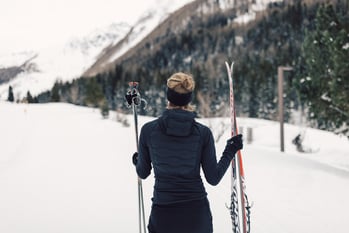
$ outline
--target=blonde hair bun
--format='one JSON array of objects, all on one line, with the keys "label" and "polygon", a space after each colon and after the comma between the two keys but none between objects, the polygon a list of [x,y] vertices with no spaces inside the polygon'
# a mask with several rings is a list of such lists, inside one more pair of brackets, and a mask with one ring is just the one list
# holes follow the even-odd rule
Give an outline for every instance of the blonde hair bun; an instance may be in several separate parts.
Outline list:
[{"label": "blonde hair bun", "polygon": [[183,94],[188,93],[193,91],[195,87],[195,82],[192,76],[191,75],[180,72],[173,74],[167,81],[167,87],[179,93]]}]

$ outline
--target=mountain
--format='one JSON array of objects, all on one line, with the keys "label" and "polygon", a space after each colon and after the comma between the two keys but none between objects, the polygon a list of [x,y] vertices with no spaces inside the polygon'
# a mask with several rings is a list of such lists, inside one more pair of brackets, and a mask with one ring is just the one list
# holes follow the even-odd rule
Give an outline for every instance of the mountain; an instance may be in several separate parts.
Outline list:
[{"label": "mountain", "polygon": [[[224,66],[225,60],[237,59],[238,85],[237,98],[240,114],[248,114],[252,117],[264,117],[275,119],[275,91],[270,92],[266,95],[262,92],[267,88],[273,88],[275,81],[274,73],[279,64],[292,64],[299,51],[300,45],[304,35],[298,26],[304,22],[298,21],[288,36],[291,50],[279,42],[285,39],[285,35],[289,30],[289,21],[301,16],[297,4],[288,4],[289,1],[267,1],[197,0],[187,4],[172,13],[141,40],[129,47],[127,43],[133,39],[129,34],[118,44],[113,47],[108,47],[96,62],[84,73],[83,77],[95,78],[94,82],[82,79],[78,83],[66,84],[60,84],[61,100],[82,105],[87,104],[83,95],[78,98],[70,96],[71,91],[88,94],[91,86],[100,86],[100,92],[104,92],[110,108],[124,108],[123,97],[128,81],[133,80],[139,81],[148,98],[151,109],[143,113],[156,116],[167,103],[162,99],[164,79],[168,78],[173,72],[183,71],[192,73],[196,79],[198,90],[194,98],[194,102],[198,107],[198,113],[207,116],[203,109],[211,109],[210,114],[223,115],[227,112],[224,106],[225,96],[220,94],[228,87]],[[246,73],[259,69],[257,62],[265,62],[263,73],[258,76]],[[260,79],[252,85],[260,83],[263,88],[248,87],[253,78]],[[39,98],[44,102],[50,99],[50,92]],[[126,53],[119,52],[126,46],[128,49]],[[295,55],[290,57],[289,50],[294,51]],[[98,105],[102,100],[97,100],[92,105]],[[286,19],[286,14],[295,15]]]},{"label": "mountain", "polygon": [[[348,2],[344,0],[328,0],[266,1],[218,0],[197,0],[168,11],[162,9],[173,4],[161,5],[162,1],[152,10],[146,12],[141,19],[116,41],[104,47],[93,62],[73,81],[60,77],[60,81],[53,84],[57,77],[52,78],[49,84],[44,83],[49,79],[42,79],[39,83],[53,88],[39,94],[37,100],[41,102],[59,101],[91,106],[108,105],[109,108],[125,111],[124,96],[129,81],[139,81],[141,90],[147,98],[149,109],[141,109],[141,114],[157,116],[166,105],[164,81],[174,72],[181,71],[193,74],[197,86],[193,101],[200,116],[210,117],[227,115],[226,107],[228,82],[226,76],[224,62],[234,60],[234,81],[236,85],[236,106],[239,116],[244,116],[278,120],[278,66],[292,66],[293,70],[284,74],[284,101],[286,122],[296,121],[322,129],[330,130],[348,135],[348,94],[347,70],[348,58]],[[2,98],[6,98],[8,85],[4,86]],[[11,74],[18,72],[21,69],[12,69]],[[330,54],[329,59],[321,54]],[[36,83],[31,84],[31,89],[35,88]],[[294,112],[299,112],[298,116],[296,120]],[[322,43],[313,43],[318,40]],[[332,88],[327,88],[330,83]]]},{"label": "mountain", "polygon": [[[218,1],[214,0],[197,0],[195,1],[188,1],[189,3],[178,9],[165,17],[165,20],[159,20],[158,17],[162,16],[160,12],[164,11],[162,7],[155,8],[142,18],[139,21],[125,37],[124,39],[114,46],[108,47],[98,60],[83,74],[84,77],[89,76],[94,76],[100,73],[112,70],[121,61],[133,56],[136,57],[145,53],[155,53],[160,46],[162,42],[173,35],[179,35],[187,30],[191,20],[196,16],[204,18],[208,15],[212,15],[220,11],[234,11],[233,21],[240,24],[244,24],[255,19],[256,13],[265,10],[270,3],[277,2],[281,0],[246,0],[222,0]],[[155,22],[150,28],[148,25]],[[135,36],[133,35],[144,34],[141,36]]]},{"label": "mountain", "polygon": [[75,38],[67,42],[63,42],[55,47],[50,47],[40,51],[30,51],[6,55],[0,57],[0,99],[7,99],[8,88],[11,84],[16,99],[22,99],[29,90],[34,96],[51,89],[57,80],[64,82],[79,78],[86,72],[90,73],[91,67],[104,61],[109,54],[111,61],[126,52],[143,38],[169,15],[173,11],[191,0],[179,0],[173,1],[167,0],[165,1],[154,1],[148,9],[145,9],[143,14],[139,16],[139,21],[133,25],[123,22],[112,22],[108,27],[96,29],[84,37],[80,38]]},{"label": "mountain", "polygon": [[6,98],[9,84],[13,87],[16,99],[22,99],[28,91],[35,95],[47,90],[51,89],[56,80],[67,81],[80,77],[84,70],[88,68],[98,57],[102,49],[118,40],[122,37],[130,30],[130,26],[125,23],[113,23],[105,28],[101,28],[93,31],[89,34],[82,38],[74,38],[65,43],[39,51],[24,52],[16,54],[10,54],[10,56],[0,57],[0,95],[2,99]]},{"label": "mountain", "polygon": [[[148,101],[148,110],[141,110],[141,114],[156,116],[166,107],[165,90],[165,81],[173,72],[182,71],[193,74],[196,82],[196,89],[193,100],[198,114],[205,117],[223,116],[228,114],[226,109],[228,83],[224,65],[224,61],[235,61],[234,70],[234,81],[236,85],[236,108],[240,116],[278,120],[278,67],[291,66],[293,71],[284,72],[284,117],[287,122],[296,121],[322,129],[325,129],[348,135],[349,131],[348,113],[349,107],[347,100],[349,84],[346,79],[349,70],[346,65],[349,61],[348,46],[348,1],[306,0],[269,2],[264,5],[254,4],[259,1],[226,1],[198,0],[188,4],[174,12],[138,43],[121,56],[113,57],[117,51],[110,47],[109,53],[94,64],[79,82],[71,83],[58,83],[55,89],[60,91],[60,101],[83,105],[98,106],[107,101],[109,108],[125,111],[124,98],[128,81],[138,81]],[[45,93],[39,97],[41,102],[50,101],[52,93]],[[331,60],[321,55],[328,54]]]},{"label": "mountain", "polygon": [[217,1],[210,0],[206,1],[179,0],[175,1],[165,0],[167,1],[155,1],[156,6],[149,6],[134,25],[130,25],[124,22],[114,23],[104,28],[96,29],[84,37],[80,38],[74,38],[67,42],[63,42],[55,47],[50,47],[46,49],[38,51],[29,51],[0,56],[0,99],[7,99],[8,87],[12,86],[16,99],[22,99],[29,90],[32,95],[37,95],[51,89],[56,81],[70,81],[85,76],[93,76],[110,69],[124,56],[129,56],[139,52],[139,48],[144,46],[148,38],[163,37],[164,31],[170,26],[173,33],[179,33],[187,28],[185,26],[190,14],[205,14],[217,8],[224,9],[238,9],[240,17],[235,18],[236,22],[245,23],[253,18],[256,11],[260,11],[266,8],[267,4],[271,2],[278,2],[281,0],[262,0],[256,1],[224,0],[218,1],[218,6],[216,6]]}]

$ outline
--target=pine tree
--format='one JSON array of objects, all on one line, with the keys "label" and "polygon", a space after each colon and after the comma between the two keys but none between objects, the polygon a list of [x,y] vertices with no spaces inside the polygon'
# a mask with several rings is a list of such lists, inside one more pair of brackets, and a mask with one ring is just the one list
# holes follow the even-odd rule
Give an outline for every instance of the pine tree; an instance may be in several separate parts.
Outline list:
[{"label": "pine tree", "polygon": [[86,87],[86,91],[85,104],[89,106],[95,107],[99,107],[100,104],[103,100],[105,98],[103,92],[101,85],[98,83],[96,78],[90,78],[87,82]]},{"label": "pine tree", "polygon": [[330,4],[320,6],[317,12],[315,24],[315,30],[307,32],[303,45],[302,60],[300,65],[303,69],[300,73],[298,84],[300,87],[302,99],[307,102],[310,112],[310,116],[316,120],[320,128],[329,129],[341,128],[348,132],[349,120],[349,105],[348,101],[349,97],[349,84],[348,80],[349,74],[349,41],[348,12],[337,10]]},{"label": "pine tree", "polygon": [[7,101],[8,100],[10,102],[14,102],[14,96],[12,86],[9,86],[8,95]]},{"label": "pine tree", "polygon": [[34,103],[34,99],[31,94],[30,91],[27,91],[27,95],[26,98],[28,103]]},{"label": "pine tree", "polygon": [[51,91],[50,101],[53,102],[59,102],[60,100],[60,86],[61,86],[59,82],[56,82],[53,87]]},{"label": "pine tree", "polygon": [[109,116],[109,108],[107,100],[104,98],[101,104],[100,108],[101,114],[103,117],[104,118],[108,118]]}]

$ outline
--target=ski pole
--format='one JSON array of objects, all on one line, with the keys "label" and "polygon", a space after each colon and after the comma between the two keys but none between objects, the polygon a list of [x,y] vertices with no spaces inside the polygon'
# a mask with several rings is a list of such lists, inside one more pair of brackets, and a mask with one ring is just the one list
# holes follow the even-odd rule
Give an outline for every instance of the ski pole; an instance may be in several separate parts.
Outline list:
[{"label": "ski pole", "polygon": [[[138,88],[138,84],[140,83],[136,82],[132,81],[133,82],[129,82],[129,89],[126,95],[126,98],[130,98],[127,101],[128,106],[133,108],[132,109],[134,118],[135,130],[136,141],[137,153],[139,148],[138,129],[138,119],[137,108],[141,103],[142,101],[147,102],[145,100],[140,97],[140,94]],[[139,218],[139,233],[142,233],[142,228],[144,233],[146,233],[145,215],[144,204],[143,193],[142,182],[141,178],[137,177],[138,181],[138,196]],[[131,104],[130,106],[129,103],[130,105],[129,101],[130,99]]]}]

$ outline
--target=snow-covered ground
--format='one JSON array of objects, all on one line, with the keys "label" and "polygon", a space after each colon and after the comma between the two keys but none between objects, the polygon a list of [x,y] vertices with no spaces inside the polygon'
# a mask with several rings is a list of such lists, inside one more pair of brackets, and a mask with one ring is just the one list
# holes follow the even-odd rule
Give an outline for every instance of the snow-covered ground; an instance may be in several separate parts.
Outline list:
[{"label": "snow-covered ground", "polygon": [[[137,177],[130,158],[135,149],[135,135],[132,115],[126,116],[131,126],[127,128],[115,120],[116,116],[112,112],[109,119],[102,119],[99,110],[65,104],[51,104],[31,105],[0,102],[0,232],[9,233],[77,233],[138,232]],[[254,119],[238,118],[238,122],[245,133],[245,144],[242,152],[245,166],[247,192],[250,200],[253,204],[251,218],[251,233],[301,233],[305,232],[328,233],[348,233],[349,225],[347,212],[349,208],[349,143],[348,139],[323,131],[308,128],[305,135],[307,145],[319,150],[312,154],[302,154],[296,151],[291,141],[302,129],[297,126],[285,124],[285,153],[279,151],[279,122]],[[230,169],[219,185],[213,187],[205,183],[212,210],[214,225],[214,232],[223,233],[231,232],[231,222],[229,212],[224,205],[230,204]],[[220,155],[229,136],[229,119],[223,118],[199,119],[199,121],[211,126],[217,140],[223,129],[224,133],[217,142],[217,154]],[[151,175],[143,184],[146,215],[150,214],[153,179]],[[253,141],[249,145],[246,141],[246,132],[248,127],[253,128]],[[139,126],[153,118],[147,117],[139,117]]]}]

